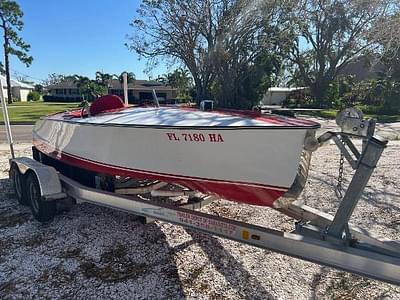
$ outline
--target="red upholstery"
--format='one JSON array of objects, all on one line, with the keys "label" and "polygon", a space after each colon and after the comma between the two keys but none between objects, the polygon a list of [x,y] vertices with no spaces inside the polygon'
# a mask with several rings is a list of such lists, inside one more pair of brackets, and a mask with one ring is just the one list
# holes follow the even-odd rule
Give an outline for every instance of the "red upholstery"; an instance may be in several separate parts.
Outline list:
[{"label": "red upholstery", "polygon": [[125,107],[124,103],[121,98],[115,95],[106,95],[96,99],[91,105],[90,108],[90,114],[93,115],[106,112],[111,111],[117,110]]}]

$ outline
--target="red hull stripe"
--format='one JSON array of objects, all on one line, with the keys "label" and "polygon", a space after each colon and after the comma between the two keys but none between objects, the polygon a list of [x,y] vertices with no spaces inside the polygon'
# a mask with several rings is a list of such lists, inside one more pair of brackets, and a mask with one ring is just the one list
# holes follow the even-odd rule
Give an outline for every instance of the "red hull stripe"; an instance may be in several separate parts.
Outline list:
[{"label": "red hull stripe", "polygon": [[64,152],[34,138],[33,145],[42,152],[56,159],[77,167],[96,172],[111,175],[145,179],[159,180],[182,185],[194,190],[209,194],[214,194],[228,200],[250,204],[264,206],[273,206],[273,202],[284,194],[289,188],[248,183],[191,177],[186,177],[170,174],[152,172],[120,167],[90,160]]}]

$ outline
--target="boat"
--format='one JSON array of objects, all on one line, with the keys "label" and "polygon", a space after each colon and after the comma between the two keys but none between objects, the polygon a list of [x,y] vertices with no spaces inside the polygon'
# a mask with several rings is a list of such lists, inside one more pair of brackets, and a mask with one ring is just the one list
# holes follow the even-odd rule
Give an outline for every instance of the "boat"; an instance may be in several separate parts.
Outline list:
[{"label": "boat", "polygon": [[33,128],[33,149],[42,156],[50,158],[65,165],[99,174],[154,180],[181,185],[192,190],[215,195],[225,199],[255,205],[277,207],[283,203],[280,199],[295,198],[305,185],[312,148],[316,144],[315,131],[320,127],[318,123],[302,119],[276,115],[264,115],[255,111],[223,110],[215,110],[207,104],[199,108],[176,106],[132,106],[128,108],[118,96],[104,96],[99,98],[87,109],[59,113],[41,118]]}]

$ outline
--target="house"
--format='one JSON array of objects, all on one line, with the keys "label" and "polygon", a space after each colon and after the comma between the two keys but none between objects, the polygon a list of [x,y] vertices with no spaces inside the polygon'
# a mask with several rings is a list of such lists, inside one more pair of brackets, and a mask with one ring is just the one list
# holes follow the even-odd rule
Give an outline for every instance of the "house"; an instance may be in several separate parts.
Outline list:
[{"label": "house", "polygon": [[293,94],[294,93],[302,93],[308,88],[306,87],[291,87],[293,88],[287,87],[270,87],[264,95],[262,100],[261,103],[263,105],[282,105],[283,101],[285,101],[289,95]]},{"label": "house", "polygon": [[[25,102],[28,101],[28,94],[32,91],[34,90],[34,86],[29,84],[12,79],[11,80],[11,86],[12,96],[14,100]],[[3,94],[5,99],[8,100],[8,97],[7,88],[8,90],[6,76],[2,75],[0,75],[0,79],[3,87]]]},{"label": "house", "polygon": [[[153,99],[152,92],[153,88],[156,92],[157,96],[161,102],[165,101],[169,101],[177,97],[177,89],[159,82],[157,81],[139,80],[135,80],[128,84],[128,99],[129,103],[138,104],[150,101]],[[49,95],[59,99],[63,98],[66,100],[71,99],[71,101],[81,100],[82,96],[76,82],[73,80],[65,80],[65,81],[52,85],[46,87]],[[118,79],[113,79],[108,84],[108,94],[119,95],[122,99],[124,95],[122,83]]]}]

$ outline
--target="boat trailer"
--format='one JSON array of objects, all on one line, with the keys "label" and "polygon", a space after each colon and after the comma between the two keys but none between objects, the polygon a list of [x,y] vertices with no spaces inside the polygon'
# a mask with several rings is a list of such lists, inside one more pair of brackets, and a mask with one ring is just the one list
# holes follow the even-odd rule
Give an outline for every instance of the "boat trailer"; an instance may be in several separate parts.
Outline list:
[{"label": "boat trailer", "polygon": [[[348,109],[338,114],[337,121],[341,128],[342,132],[327,132],[318,138],[318,146],[333,140],[344,157],[355,171],[351,181],[334,216],[322,212],[297,202],[275,209],[284,214],[293,217],[296,221],[292,232],[283,232],[200,212],[195,210],[215,199],[211,196],[204,196],[201,201],[180,206],[146,200],[129,194],[151,193],[156,196],[192,195],[192,191],[173,191],[159,190],[167,184],[160,182],[133,188],[122,184],[116,193],[86,186],[61,174],[52,167],[27,157],[15,158],[12,145],[12,137],[9,124],[7,130],[12,157],[10,161],[10,177],[20,204],[29,204],[35,218],[40,221],[50,221],[56,213],[55,202],[67,197],[72,198],[78,203],[86,202],[132,213],[150,220],[161,220],[225,238],[312,262],[332,267],[394,284],[400,284],[400,245],[394,241],[380,241],[361,229],[348,222],[388,141],[374,135],[375,124],[374,120],[363,120],[358,110]],[[352,142],[352,137],[362,138],[363,142],[361,152]],[[7,117],[7,109],[3,100],[3,114]]]}]

